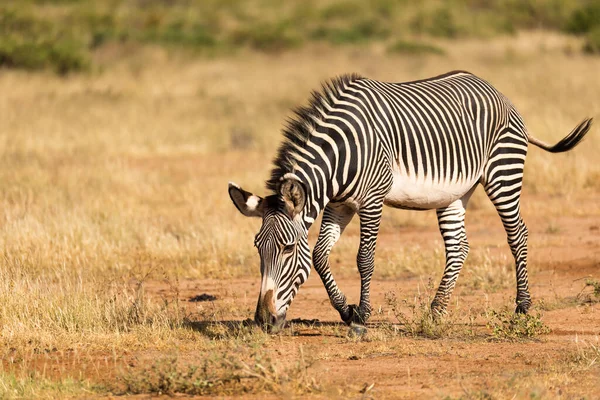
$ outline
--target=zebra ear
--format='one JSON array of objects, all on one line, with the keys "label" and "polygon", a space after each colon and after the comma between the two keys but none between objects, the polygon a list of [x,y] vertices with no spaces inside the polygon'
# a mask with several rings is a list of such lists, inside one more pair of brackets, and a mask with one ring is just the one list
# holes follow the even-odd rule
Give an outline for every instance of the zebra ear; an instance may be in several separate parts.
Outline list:
[{"label": "zebra ear", "polygon": [[279,188],[279,191],[284,201],[288,213],[293,220],[304,208],[306,201],[306,190],[304,184],[296,179],[288,178],[283,180]]},{"label": "zebra ear", "polygon": [[262,217],[264,212],[264,202],[262,198],[244,190],[238,185],[232,182],[229,182],[228,192],[232,201],[238,210],[244,215],[250,217]]}]

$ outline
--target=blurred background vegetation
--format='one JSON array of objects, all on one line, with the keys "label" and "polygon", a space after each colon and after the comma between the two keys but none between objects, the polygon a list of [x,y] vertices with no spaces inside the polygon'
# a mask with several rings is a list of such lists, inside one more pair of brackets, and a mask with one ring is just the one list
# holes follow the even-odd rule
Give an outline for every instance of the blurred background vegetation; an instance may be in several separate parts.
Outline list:
[{"label": "blurred background vegetation", "polygon": [[540,29],[564,32],[585,37],[583,52],[600,54],[600,0],[451,0],[445,1],[427,0],[416,2],[405,0],[350,0],[328,1],[306,0],[283,1],[272,0],[20,0],[0,3],[0,66],[7,68],[40,69],[50,68],[60,74],[91,69],[95,67],[94,54],[101,47],[148,45],[183,48],[210,57],[236,52],[243,48],[275,53],[302,46],[310,42],[323,42],[335,45],[362,45],[380,42],[390,52],[444,54],[444,49],[427,41],[442,38],[451,39],[515,34],[519,30]]}]

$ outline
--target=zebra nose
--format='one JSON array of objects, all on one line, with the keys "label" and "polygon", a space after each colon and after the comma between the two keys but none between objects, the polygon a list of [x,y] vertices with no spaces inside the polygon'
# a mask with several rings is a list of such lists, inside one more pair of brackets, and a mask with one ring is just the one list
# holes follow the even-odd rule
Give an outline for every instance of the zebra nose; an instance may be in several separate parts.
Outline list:
[{"label": "zebra nose", "polygon": [[276,311],[273,290],[268,290],[264,295],[260,297],[257,306],[255,317],[256,323],[264,329],[270,332],[274,333],[282,327],[285,321],[285,315],[282,316],[278,316]]}]

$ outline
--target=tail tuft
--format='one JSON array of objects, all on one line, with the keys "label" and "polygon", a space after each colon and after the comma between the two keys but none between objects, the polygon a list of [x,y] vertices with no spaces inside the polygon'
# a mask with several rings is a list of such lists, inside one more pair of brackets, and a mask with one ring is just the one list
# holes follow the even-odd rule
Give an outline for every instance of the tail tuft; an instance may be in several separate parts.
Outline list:
[{"label": "tail tuft", "polygon": [[553,146],[546,143],[531,136],[529,138],[529,142],[534,145],[552,153],[556,153],[565,152],[570,150],[580,143],[588,132],[592,125],[593,118],[586,118],[563,139]]}]

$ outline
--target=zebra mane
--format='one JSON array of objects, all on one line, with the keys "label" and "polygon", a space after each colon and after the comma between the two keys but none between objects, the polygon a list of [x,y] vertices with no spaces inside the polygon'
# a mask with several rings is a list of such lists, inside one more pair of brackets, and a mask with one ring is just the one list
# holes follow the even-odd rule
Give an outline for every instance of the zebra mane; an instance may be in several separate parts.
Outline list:
[{"label": "zebra mane", "polygon": [[346,85],[356,80],[365,78],[362,76],[354,73],[341,75],[323,83],[320,91],[312,91],[308,106],[301,106],[294,109],[294,116],[286,121],[286,125],[282,132],[284,139],[278,149],[277,154],[273,161],[273,167],[270,178],[266,182],[266,186],[268,190],[275,191],[279,188],[280,178],[289,172],[293,171],[295,161],[294,157],[295,149],[305,147],[315,127],[315,118],[321,117],[320,110],[332,104],[335,99],[339,97],[342,88]]}]

